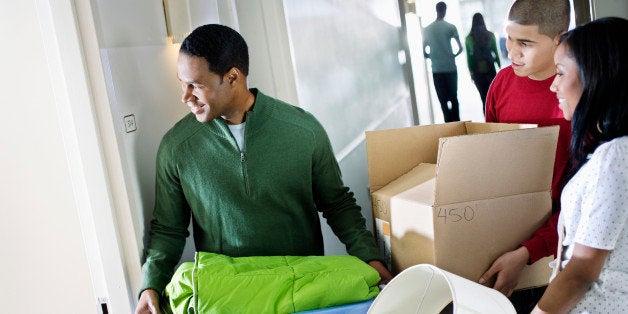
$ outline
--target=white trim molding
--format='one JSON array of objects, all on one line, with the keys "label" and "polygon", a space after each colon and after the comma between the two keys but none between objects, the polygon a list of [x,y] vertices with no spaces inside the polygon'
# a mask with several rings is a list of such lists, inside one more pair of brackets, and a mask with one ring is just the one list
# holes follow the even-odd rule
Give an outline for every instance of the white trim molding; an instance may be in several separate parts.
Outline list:
[{"label": "white trim molding", "polygon": [[[74,0],[36,0],[37,7],[53,88],[54,96],[70,171],[73,188],[96,299],[95,304],[102,312],[101,303],[107,303],[107,313],[133,313],[134,297],[129,286],[125,269],[124,255],[116,224],[114,203],[102,143],[88,71],[85,58],[82,36],[97,37],[94,31],[84,34],[79,26]],[[84,6],[89,6],[88,1],[79,1]],[[91,12],[80,12],[89,14],[92,21]]]}]

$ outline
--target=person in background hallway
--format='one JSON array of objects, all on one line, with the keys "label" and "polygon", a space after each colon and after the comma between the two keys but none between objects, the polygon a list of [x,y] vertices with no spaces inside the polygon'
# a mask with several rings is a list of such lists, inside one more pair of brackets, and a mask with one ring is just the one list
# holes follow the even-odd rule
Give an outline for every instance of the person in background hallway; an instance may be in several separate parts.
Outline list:
[{"label": "person in background hallway", "polygon": [[565,176],[565,185],[561,199],[562,209],[559,221],[562,242],[558,244],[559,254],[554,266],[555,275],[533,313],[625,313],[628,308],[628,90],[625,85],[628,80],[628,46],[620,39],[628,33],[628,20],[621,18],[603,18],[575,28],[563,36],[554,57],[557,73],[551,88],[559,100],[559,105],[566,119],[572,121],[573,138],[571,145],[570,171]]},{"label": "person in background hallway", "polygon": [[[444,2],[437,2],[436,7],[437,17],[435,21],[426,27],[423,32],[424,39],[423,46],[423,51],[425,58],[431,59],[434,85],[442,110],[445,122],[460,121],[459,108],[459,103],[457,97],[457,87],[458,83],[457,68],[455,62],[455,57],[462,53],[463,49],[459,37],[457,29],[454,25],[444,21],[447,7]],[[454,54],[450,40],[454,38],[458,46],[458,51]]]},{"label": "person in background hallway", "polygon": [[359,258],[377,270],[384,284],[392,277],[382,262],[375,239],[366,227],[366,222],[352,192],[342,182],[341,173],[326,132],[314,116],[304,110],[265,95],[260,90],[247,88],[249,61],[247,44],[239,33],[225,26],[212,24],[196,28],[181,44],[177,65],[182,91],[182,102],[192,110],[163,136],[157,155],[155,206],[151,223],[150,242],[145,249],[145,261],[142,267],[142,283],[136,313],[159,313],[159,297],[172,276],[183,252],[190,220],[192,224],[196,251],[219,253],[233,257],[286,255],[303,256],[325,254],[319,218],[320,211],[337,237],[346,245],[348,253]]},{"label": "person in background hallway", "polygon": [[500,36],[498,42],[499,40],[499,48],[501,55],[502,61],[506,61],[508,60],[507,57],[508,54],[506,46],[506,38],[502,36]]},{"label": "person in background hallway", "polygon": [[496,74],[495,64],[499,70],[501,64],[496,42],[495,35],[491,32],[487,30],[483,16],[479,13],[474,13],[472,20],[472,26],[469,34],[465,40],[465,45],[467,61],[471,76],[482,100],[482,106],[483,114],[485,111],[486,96],[490,85]]},{"label": "person in background hallway", "polygon": [[486,122],[517,123],[527,123],[541,126],[559,125],[560,129],[556,151],[551,190],[552,194],[552,215],[545,224],[537,230],[515,250],[507,252],[498,257],[479,281],[483,284],[496,275],[496,281],[493,288],[508,296],[519,313],[530,313],[542,295],[546,286],[512,292],[518,284],[521,273],[526,264],[531,264],[547,256],[555,255],[558,240],[557,231],[557,224],[560,207],[561,179],[569,158],[569,145],[571,137],[571,125],[564,118],[555,95],[549,89],[556,73],[553,56],[559,42],[560,35],[568,30],[570,15],[570,0],[517,0],[512,3],[506,24],[508,56],[512,64],[500,70],[490,86],[486,101]]}]

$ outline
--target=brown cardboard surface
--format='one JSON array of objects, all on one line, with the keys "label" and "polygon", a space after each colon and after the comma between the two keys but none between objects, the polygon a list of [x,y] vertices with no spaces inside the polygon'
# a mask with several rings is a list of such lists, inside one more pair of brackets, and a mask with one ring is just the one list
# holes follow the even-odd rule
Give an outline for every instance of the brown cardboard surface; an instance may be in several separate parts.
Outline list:
[{"label": "brown cardboard surface", "polygon": [[466,122],[465,125],[466,130],[466,134],[479,134],[495,132],[502,131],[522,129],[529,128],[535,128],[538,126],[534,124],[515,124],[493,123],[484,123]]},{"label": "brown cardboard surface", "polygon": [[[545,222],[551,214],[551,196],[549,191],[532,193],[439,206],[430,206],[423,190],[434,181],[428,181],[420,186],[408,190],[393,197],[391,201],[391,223],[392,227],[391,242],[393,271],[397,273],[411,266],[423,263],[429,263],[473,281],[477,281],[482,274],[487,270],[495,259],[505,252],[515,249]],[[532,265],[526,266],[521,277],[520,288],[532,287],[547,284],[551,271],[546,260],[541,260]]]},{"label": "brown cardboard surface", "polygon": [[390,199],[391,197],[423,183],[429,180],[433,180],[435,176],[436,166],[435,164],[422,163],[405,174],[381,188],[371,194],[372,198],[373,213],[374,217],[382,219],[386,221],[390,221]]},{"label": "brown cardboard surface", "polygon": [[391,227],[394,223],[394,230],[391,229],[391,264],[393,272],[397,273],[411,266],[421,263],[426,263],[435,264],[435,249],[434,242],[435,238],[434,219],[432,208],[435,181],[432,179],[396,195],[390,199],[391,209],[394,208],[394,214],[391,210]]},{"label": "brown cardboard surface", "polygon": [[[549,219],[552,205],[550,191],[539,192],[453,204],[444,206],[434,207],[434,231],[436,235],[434,240],[436,265],[473,281],[477,281],[480,277],[491,265],[493,261],[505,252],[515,249]],[[545,264],[547,271],[530,275],[538,276],[543,281],[547,282],[552,270]]]},{"label": "brown cardboard surface", "polygon": [[366,139],[367,159],[369,174],[370,192],[376,191],[409,171],[421,163],[427,163],[436,164],[439,137],[462,135],[467,132],[463,122],[450,123],[435,125],[418,126],[405,128],[371,131],[366,131]]},{"label": "brown cardboard surface", "polygon": [[[388,267],[391,268],[391,248],[393,244],[391,243],[390,208],[390,201],[391,197],[430,180],[432,185],[435,177],[436,164],[429,164],[423,163],[391,182],[384,187],[376,191],[371,194],[371,200],[373,205],[374,231],[382,255]],[[433,200],[433,187],[431,190]]]},{"label": "brown cardboard surface", "polygon": [[522,271],[519,282],[515,289],[515,290],[519,290],[526,289],[548,285],[549,281],[549,276],[551,275],[552,269],[549,265],[554,259],[553,255],[537,260],[533,265],[527,265]]},{"label": "brown cardboard surface", "polygon": [[436,185],[436,204],[447,204],[540,191],[550,190],[551,186],[558,132],[558,127],[549,127],[513,131],[509,131],[442,138],[439,141],[438,167]]},{"label": "brown cardboard surface", "polygon": [[[381,242],[382,231],[377,232],[379,245],[387,248],[393,273],[419,263],[429,263],[474,281],[482,274],[499,255],[515,248],[547,220],[551,211],[550,187],[558,132],[558,127],[536,128],[530,125],[455,122],[445,124],[366,132],[370,187],[373,199],[376,229],[385,229],[391,237]],[[525,269],[518,288],[538,286],[547,283],[550,271],[544,259]],[[437,163],[430,166],[421,163]]]},{"label": "brown cardboard surface", "polygon": [[406,173],[421,163],[427,163],[436,164],[440,138],[461,135],[493,132],[533,127],[535,125],[525,124],[455,122],[440,124],[426,125],[384,130],[366,131],[367,162],[369,171],[370,192],[374,192]]}]

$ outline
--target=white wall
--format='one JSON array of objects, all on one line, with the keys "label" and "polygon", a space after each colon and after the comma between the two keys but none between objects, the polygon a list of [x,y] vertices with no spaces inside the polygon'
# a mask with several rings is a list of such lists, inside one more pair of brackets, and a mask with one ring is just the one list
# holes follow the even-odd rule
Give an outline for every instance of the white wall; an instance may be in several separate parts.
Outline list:
[{"label": "white wall", "polygon": [[[150,224],[154,202],[155,158],[158,146],[162,137],[169,128],[189,111],[185,105],[180,102],[180,86],[177,78],[176,63],[179,45],[168,42],[165,16],[161,1],[92,0],[94,26],[98,37],[97,47],[102,66],[102,73],[106,87],[103,106],[109,106],[116,146],[110,149],[119,153],[127,199],[122,200],[125,206],[116,206],[116,216],[122,245],[125,251],[126,269],[131,292],[134,296],[138,291],[140,284],[140,261]],[[136,130],[128,133],[125,127],[124,116],[134,115]],[[193,260],[193,242],[189,238],[184,255],[184,260]],[[205,1],[212,4],[217,8],[216,1]]]},{"label": "white wall", "polygon": [[[298,95],[299,106],[312,113],[324,126],[329,136],[346,185],[350,187],[367,221],[367,227],[372,230],[372,214],[370,201],[364,131],[376,129],[405,127],[412,125],[412,109],[408,80],[404,76],[402,58],[403,53],[400,13],[396,0],[367,0],[324,1],[312,0],[288,0],[283,2],[294,66],[294,74]],[[345,248],[322,219],[325,254],[346,254]]]},{"label": "white wall", "polygon": [[2,313],[97,313],[98,307],[93,291],[72,185],[49,75],[35,1],[2,1],[0,13],[0,37],[3,41],[0,53],[0,168],[0,248],[3,252],[0,264],[0,304]]},{"label": "white wall", "polygon": [[613,16],[617,17],[628,18],[628,1],[624,0],[592,0],[593,4],[594,16],[597,20],[597,18]]}]

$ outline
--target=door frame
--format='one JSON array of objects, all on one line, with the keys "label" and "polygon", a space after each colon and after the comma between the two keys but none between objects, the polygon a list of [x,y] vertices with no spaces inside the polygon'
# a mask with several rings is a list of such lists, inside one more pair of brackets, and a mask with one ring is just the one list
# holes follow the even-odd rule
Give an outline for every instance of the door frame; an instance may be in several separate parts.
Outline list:
[{"label": "door frame", "polygon": [[95,307],[101,313],[133,313],[135,300],[129,282],[130,273],[126,271],[130,261],[126,259],[120,239],[116,207],[123,208],[128,201],[122,177],[120,157],[115,140],[113,124],[106,97],[105,83],[99,54],[97,38],[90,0],[35,0],[47,58],[57,112],[66,153],[80,223],[95,296]]}]

